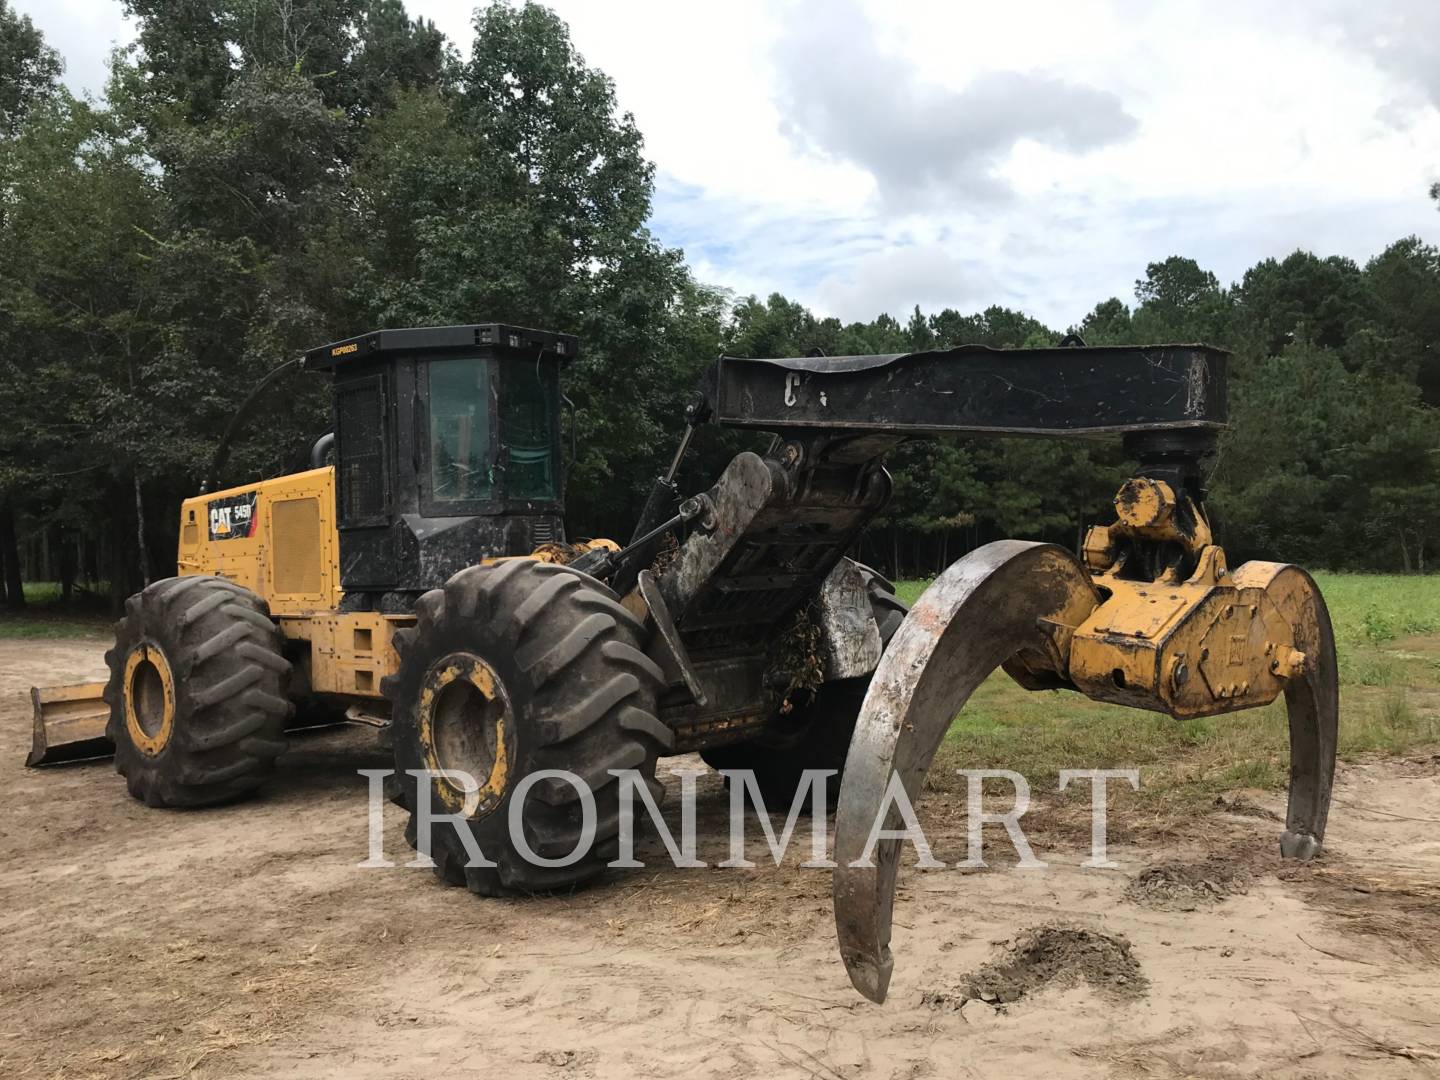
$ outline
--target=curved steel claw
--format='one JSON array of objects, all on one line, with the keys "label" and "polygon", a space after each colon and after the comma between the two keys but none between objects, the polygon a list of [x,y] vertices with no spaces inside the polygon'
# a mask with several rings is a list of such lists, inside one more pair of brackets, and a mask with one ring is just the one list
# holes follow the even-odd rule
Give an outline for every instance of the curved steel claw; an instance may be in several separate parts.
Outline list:
[{"label": "curved steel claw", "polygon": [[1290,781],[1286,825],[1280,843],[1282,856],[1305,861],[1319,854],[1324,837],[1332,790],[1336,755],[1339,709],[1337,660],[1333,631],[1327,608],[1315,582],[1307,572],[1290,564],[1251,562],[1242,565],[1232,574],[1236,587],[1261,587],[1294,631],[1294,646],[1305,654],[1304,670],[1287,681],[1285,690],[1291,752]]},{"label": "curved steel claw", "polygon": [[[893,775],[898,775],[912,806],[918,799],[924,777],[948,727],[975,688],[1000,664],[1025,648],[1044,653],[1050,645],[1041,620],[1077,626],[1099,601],[1087,574],[1071,553],[1054,545],[1001,540],[978,549],[945,570],[921,595],[891,642],[872,679],[848,752],[837,812],[833,897],[840,949],[853,985],[868,998],[879,1003],[885,999],[893,965],[889,944],[900,840],[880,839],[869,865],[851,865],[862,858]],[[899,815],[892,804],[885,828],[900,829]]]}]

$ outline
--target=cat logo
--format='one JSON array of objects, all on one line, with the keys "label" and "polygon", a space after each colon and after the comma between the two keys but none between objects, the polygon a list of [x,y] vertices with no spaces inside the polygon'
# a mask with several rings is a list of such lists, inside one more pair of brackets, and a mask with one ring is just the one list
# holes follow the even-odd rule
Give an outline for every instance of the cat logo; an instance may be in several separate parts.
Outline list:
[{"label": "cat logo", "polygon": [[252,491],[238,495],[211,500],[207,505],[209,540],[214,541],[245,538],[254,535],[257,521],[257,493]]},{"label": "cat logo", "polygon": [[331,352],[332,357],[336,357],[357,352],[359,347],[357,342],[353,342],[346,344],[332,347]]}]

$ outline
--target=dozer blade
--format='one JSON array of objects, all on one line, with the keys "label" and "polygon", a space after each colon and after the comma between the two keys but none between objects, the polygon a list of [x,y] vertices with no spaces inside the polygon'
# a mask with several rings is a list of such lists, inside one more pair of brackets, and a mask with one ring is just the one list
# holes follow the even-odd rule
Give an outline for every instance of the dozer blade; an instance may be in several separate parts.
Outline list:
[{"label": "dozer blade", "polygon": [[96,682],[56,687],[32,688],[31,695],[34,713],[32,748],[24,764],[31,766],[109,756],[115,751],[105,733],[110,710],[103,698],[105,683]]},{"label": "dozer blade", "polygon": [[[877,1002],[885,1000],[893,964],[890,948],[892,909],[901,840],[881,839],[867,865],[851,865],[861,859],[894,774],[898,776],[912,805],[917,803],[928,768],[950,723],[974,690],[998,665],[1024,649],[1044,652],[1049,645],[1040,620],[1075,626],[1099,601],[1087,575],[1071,553],[1054,545],[1000,540],[980,548],[950,566],[925,590],[897,631],[874,674],[849,749],[837,811],[833,895],[840,950],[853,985],[866,997]],[[903,828],[892,801],[885,829]]]}]

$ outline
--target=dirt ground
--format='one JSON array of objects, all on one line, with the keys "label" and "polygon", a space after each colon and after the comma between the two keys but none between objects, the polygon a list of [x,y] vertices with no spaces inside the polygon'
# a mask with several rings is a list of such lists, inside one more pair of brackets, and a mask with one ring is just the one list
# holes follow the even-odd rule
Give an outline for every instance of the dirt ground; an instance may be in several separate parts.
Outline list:
[{"label": "dirt ground", "polygon": [[[1342,766],[1326,856],[1312,867],[1283,866],[1274,856],[1278,799],[1255,794],[1165,839],[1137,839],[1110,850],[1121,870],[1082,869],[1084,828],[1031,836],[1049,870],[1017,871],[999,843],[991,870],[905,872],[896,911],[896,971],[888,1003],[872,1006],[851,990],[835,950],[827,871],[786,868],[617,871],[600,885],[566,897],[496,902],[438,886],[427,870],[407,869],[401,817],[387,806],[386,841],[395,869],[366,869],[366,782],[355,770],[389,764],[357,730],[301,738],[261,800],[221,810],[182,813],[148,810],[130,801],[109,762],[29,771],[20,765],[30,737],[27,687],[99,676],[102,647],[94,642],[0,642],[0,1077],[199,1077],[428,1078],[436,1076],[577,1077],[1207,1077],[1434,1076],[1440,1064],[1440,753]],[[959,807],[940,796],[921,806],[937,857],[951,864],[964,857]],[[701,781],[701,859],[725,858],[726,797],[714,777]]]}]

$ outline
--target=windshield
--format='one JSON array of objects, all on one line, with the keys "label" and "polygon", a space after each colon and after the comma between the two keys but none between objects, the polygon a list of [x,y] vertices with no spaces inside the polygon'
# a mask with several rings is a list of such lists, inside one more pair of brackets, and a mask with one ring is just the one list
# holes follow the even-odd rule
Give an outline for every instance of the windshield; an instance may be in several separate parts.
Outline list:
[{"label": "windshield", "polygon": [[435,501],[452,502],[483,500],[491,496],[493,480],[490,444],[489,366],[486,360],[471,357],[431,361],[428,366],[430,431],[429,435],[431,496]]},{"label": "windshield", "polygon": [[508,461],[505,475],[508,498],[520,500],[547,501],[557,498],[554,402],[558,396],[557,373],[555,365],[523,362],[502,363],[503,380],[501,403],[503,439],[508,448]]}]

